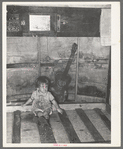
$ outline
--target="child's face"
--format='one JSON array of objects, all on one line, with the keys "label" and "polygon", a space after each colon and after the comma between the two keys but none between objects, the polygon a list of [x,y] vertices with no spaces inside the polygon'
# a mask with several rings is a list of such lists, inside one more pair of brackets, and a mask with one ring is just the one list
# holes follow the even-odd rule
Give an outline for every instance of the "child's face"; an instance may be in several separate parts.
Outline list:
[{"label": "child's face", "polygon": [[46,93],[48,90],[48,85],[44,83],[41,83],[39,87],[39,91],[44,92],[42,93]]}]

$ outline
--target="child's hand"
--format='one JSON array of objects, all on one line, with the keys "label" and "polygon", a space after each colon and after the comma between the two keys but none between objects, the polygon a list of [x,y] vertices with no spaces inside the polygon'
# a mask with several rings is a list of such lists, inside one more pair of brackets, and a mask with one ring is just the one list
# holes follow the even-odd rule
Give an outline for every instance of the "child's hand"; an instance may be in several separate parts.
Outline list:
[{"label": "child's hand", "polygon": [[34,115],[37,116],[35,112],[33,110]]},{"label": "child's hand", "polygon": [[58,112],[62,114],[63,114],[63,110],[60,108],[56,110],[58,111]]},{"label": "child's hand", "polygon": [[43,110],[39,109],[38,108],[39,111],[44,112]]},{"label": "child's hand", "polygon": [[35,111],[39,111],[44,112],[42,109],[35,109]]},{"label": "child's hand", "polygon": [[53,114],[52,113],[52,111],[51,111],[49,115]]},{"label": "child's hand", "polygon": [[20,106],[24,107],[27,105],[23,104]]}]

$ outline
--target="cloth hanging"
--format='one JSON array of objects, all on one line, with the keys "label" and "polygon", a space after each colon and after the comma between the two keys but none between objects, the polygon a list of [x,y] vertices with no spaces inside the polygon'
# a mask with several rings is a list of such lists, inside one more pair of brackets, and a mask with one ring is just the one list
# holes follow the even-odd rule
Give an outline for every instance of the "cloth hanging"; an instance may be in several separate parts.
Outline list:
[{"label": "cloth hanging", "polygon": [[102,9],[101,13],[100,26],[100,30],[101,44],[103,46],[111,46],[111,9]]}]

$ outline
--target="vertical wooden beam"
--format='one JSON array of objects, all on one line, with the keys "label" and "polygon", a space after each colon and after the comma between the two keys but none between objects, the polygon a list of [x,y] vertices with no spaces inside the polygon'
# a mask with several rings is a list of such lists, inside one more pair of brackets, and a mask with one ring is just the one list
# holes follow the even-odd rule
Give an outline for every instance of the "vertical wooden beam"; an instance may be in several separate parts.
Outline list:
[{"label": "vertical wooden beam", "polygon": [[77,37],[77,43],[78,45],[77,54],[76,67],[76,83],[75,96],[75,100],[77,100],[77,93],[78,79],[78,69],[79,55],[79,47],[80,49],[79,40],[81,38]]},{"label": "vertical wooden beam", "polygon": [[49,42],[48,37],[46,37],[47,39],[47,54],[49,57]]},{"label": "vertical wooden beam", "polygon": [[13,126],[13,132],[12,139],[12,143],[20,143],[21,139],[21,135],[20,137],[21,133],[20,135],[21,123],[21,118],[20,114],[21,116],[21,111],[18,110],[14,112]]},{"label": "vertical wooden beam", "polygon": [[40,64],[41,54],[41,50],[40,37],[36,37],[37,39],[37,53],[38,63],[39,73],[39,77],[41,74],[41,69]]},{"label": "vertical wooden beam", "polygon": [[61,16],[57,14],[57,32],[60,32],[60,22]]},{"label": "vertical wooden beam", "polygon": [[108,104],[106,104],[106,112],[110,114],[111,116],[111,106]]},{"label": "vertical wooden beam", "polygon": [[109,99],[111,91],[111,48],[110,46],[109,58],[109,62],[108,73],[107,86],[106,99],[106,103],[109,104]]}]

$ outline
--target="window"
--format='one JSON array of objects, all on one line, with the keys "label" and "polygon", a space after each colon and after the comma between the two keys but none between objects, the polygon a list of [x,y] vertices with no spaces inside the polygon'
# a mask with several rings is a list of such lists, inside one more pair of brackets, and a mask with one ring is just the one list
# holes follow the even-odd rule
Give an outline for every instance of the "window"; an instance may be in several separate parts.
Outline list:
[{"label": "window", "polygon": [[29,22],[30,27],[30,31],[50,31],[50,15],[29,15],[30,24]]}]

